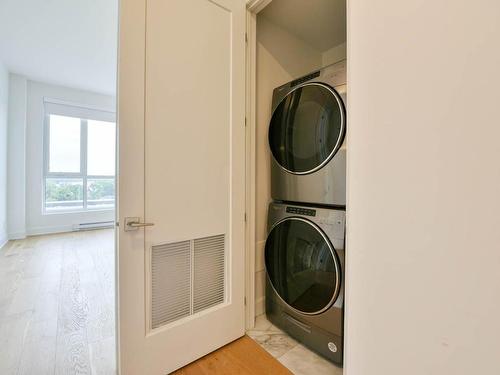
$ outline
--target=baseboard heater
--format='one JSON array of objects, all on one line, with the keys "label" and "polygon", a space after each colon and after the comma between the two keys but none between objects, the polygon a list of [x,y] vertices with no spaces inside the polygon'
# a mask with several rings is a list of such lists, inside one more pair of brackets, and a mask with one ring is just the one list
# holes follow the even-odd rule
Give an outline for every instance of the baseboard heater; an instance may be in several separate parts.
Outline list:
[{"label": "baseboard heater", "polygon": [[109,228],[113,228],[115,222],[111,221],[104,221],[102,222],[97,222],[85,223],[75,224],[72,228],[76,231],[80,231],[91,230]]}]

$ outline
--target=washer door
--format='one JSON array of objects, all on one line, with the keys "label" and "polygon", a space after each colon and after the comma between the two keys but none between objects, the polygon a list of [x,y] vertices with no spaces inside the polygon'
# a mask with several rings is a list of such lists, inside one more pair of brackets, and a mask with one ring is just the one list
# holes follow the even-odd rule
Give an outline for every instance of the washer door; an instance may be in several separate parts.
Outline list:
[{"label": "washer door", "polygon": [[277,223],[272,229],[267,239],[265,249],[265,259],[267,274],[274,289],[281,299],[292,308],[302,313],[309,314],[318,314],[329,308],[335,301],[339,293],[341,280],[339,263],[333,247],[321,229],[311,222],[301,218],[287,218]]},{"label": "washer door", "polygon": [[294,174],[306,174],[314,172],[324,166],[335,154],[341,146],[345,135],[345,112],[342,100],[339,94],[329,86],[321,83],[309,83],[297,87],[286,96],[275,109],[272,116],[269,129],[269,142],[271,151],[278,164],[287,171]]}]

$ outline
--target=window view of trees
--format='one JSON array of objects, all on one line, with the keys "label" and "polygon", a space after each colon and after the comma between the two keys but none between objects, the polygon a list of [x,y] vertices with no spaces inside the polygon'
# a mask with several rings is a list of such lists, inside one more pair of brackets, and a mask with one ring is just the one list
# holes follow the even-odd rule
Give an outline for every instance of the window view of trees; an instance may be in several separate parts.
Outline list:
[{"label": "window view of trees", "polygon": [[[46,178],[45,195],[46,208],[50,210],[73,208],[83,208],[83,179],[75,178]],[[87,207],[92,208],[102,208],[113,207],[114,203],[115,189],[115,184],[114,179],[87,179]]]},{"label": "window view of trees", "polygon": [[115,183],[114,179],[88,179],[87,182],[87,206],[96,208],[97,207],[111,207],[114,205],[115,193]]},{"label": "window view of trees", "polygon": [[49,202],[72,201],[83,201],[83,181],[78,179],[74,180],[60,179],[47,179],[46,186],[46,201]]},{"label": "window view of trees", "polygon": [[99,179],[97,180],[93,180],[90,184],[89,180],[88,188],[88,192],[87,199],[91,200],[114,199],[114,189],[115,189],[113,180],[107,180]]}]

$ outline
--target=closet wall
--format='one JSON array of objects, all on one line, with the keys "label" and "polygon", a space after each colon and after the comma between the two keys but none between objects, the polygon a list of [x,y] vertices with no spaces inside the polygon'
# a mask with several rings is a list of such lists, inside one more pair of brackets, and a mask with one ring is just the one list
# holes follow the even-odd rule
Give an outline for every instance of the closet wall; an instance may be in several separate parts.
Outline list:
[{"label": "closet wall", "polygon": [[339,61],[346,59],[347,53],[346,49],[347,44],[345,42],[341,44],[333,47],[327,50],[322,52],[322,66],[327,66]]},{"label": "closet wall", "polygon": [[[271,201],[270,188],[270,153],[268,143],[268,127],[271,114],[271,105],[273,89],[298,77],[302,76],[329,64],[345,59],[346,53],[346,47],[345,42],[334,46],[331,42],[328,49],[319,49],[301,37],[299,27],[296,34],[289,31],[294,27],[286,21],[295,17],[289,13],[293,5],[288,1],[274,0],[269,14],[270,18],[266,17],[267,8],[257,15],[256,80],[256,215],[256,265],[255,286],[256,316],[265,312],[265,277],[264,254],[265,241],[267,236],[267,214],[268,206]],[[281,19],[276,7],[282,7]],[[306,15],[303,20],[306,24],[309,20]],[[303,11],[297,7],[299,13]],[[329,35],[324,35],[327,40]],[[288,26],[283,27],[277,24]]]}]

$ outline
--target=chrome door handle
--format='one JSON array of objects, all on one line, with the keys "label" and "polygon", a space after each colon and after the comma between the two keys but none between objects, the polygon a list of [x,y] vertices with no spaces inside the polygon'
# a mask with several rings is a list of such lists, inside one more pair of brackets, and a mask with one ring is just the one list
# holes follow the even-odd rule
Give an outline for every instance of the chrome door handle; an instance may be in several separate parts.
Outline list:
[{"label": "chrome door handle", "polygon": [[149,227],[154,225],[154,223],[141,223],[139,217],[126,217],[125,220],[125,225],[124,230],[127,231],[133,231],[143,227]]}]

